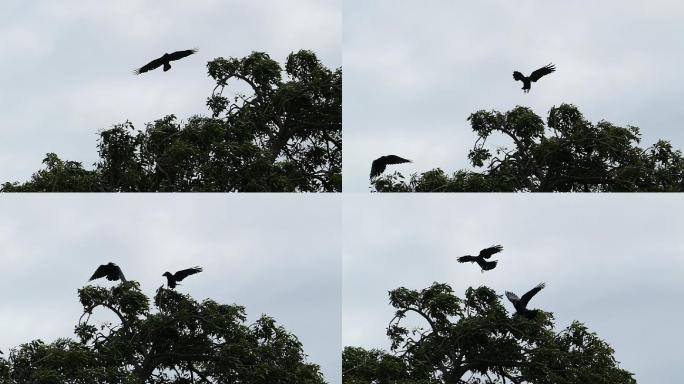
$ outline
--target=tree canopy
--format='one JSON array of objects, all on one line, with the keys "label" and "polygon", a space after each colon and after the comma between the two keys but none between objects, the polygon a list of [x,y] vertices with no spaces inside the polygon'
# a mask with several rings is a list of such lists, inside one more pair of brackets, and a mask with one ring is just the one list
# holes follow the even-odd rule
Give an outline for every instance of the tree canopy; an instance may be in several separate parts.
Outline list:
[{"label": "tree canopy", "polygon": [[[529,108],[519,106],[505,113],[481,110],[471,114],[468,119],[477,138],[468,156],[470,163],[482,171],[460,170],[450,175],[439,168],[413,175],[407,180],[398,172],[376,179],[373,183],[374,190],[381,192],[622,192],[684,191],[684,158],[680,150],[675,150],[667,140],[661,140],[646,149],[640,148],[641,136],[638,128],[632,126],[620,127],[604,120],[594,124],[586,120],[576,106],[563,104],[550,110],[546,122]],[[498,133],[512,144],[494,148],[486,147],[487,139]]]},{"label": "tree canopy", "polygon": [[[137,282],[129,281],[108,289],[88,285],[77,292],[84,312],[75,328],[76,339],[62,338],[51,343],[35,340],[12,349],[6,357],[0,356],[0,384],[102,383],[141,383],[159,384],[204,383],[252,383],[256,384],[289,383],[319,384],[325,382],[317,365],[306,362],[302,346],[296,337],[280,326],[270,317],[263,315],[251,325],[246,323],[245,307],[237,305],[223,305],[209,299],[199,302],[186,295],[161,287],[156,292],[151,310],[148,297],[141,292]],[[91,317],[97,311],[110,312],[116,321],[95,323]]]},{"label": "tree canopy", "polygon": [[[302,50],[288,56],[284,69],[266,54],[258,51],[244,58],[216,58],[207,64],[209,76],[217,83],[206,103],[212,116],[195,116],[180,122],[175,115],[166,116],[146,125],[143,130],[136,129],[130,121],[99,132],[98,151],[100,159],[91,170],[84,169],[80,162],[61,160],[55,153],[48,153],[43,161],[45,168],[35,172],[27,183],[5,182],[0,190],[5,192],[92,191],[118,192],[141,191],[268,191],[326,192],[341,191],[342,125],[342,71],[327,69],[311,51]],[[230,97],[226,95],[231,83],[244,83],[249,91],[246,95],[235,90]]]},{"label": "tree canopy", "polygon": [[[390,292],[390,302],[396,311],[388,326],[387,333],[391,342],[391,353],[354,347],[345,347],[343,354],[343,383],[408,384],[428,384],[433,383],[456,384],[552,383],[557,384],[626,384],[637,383],[630,373],[618,367],[611,347],[577,320],[560,332],[553,331],[553,313],[543,312],[531,320],[519,315],[509,316],[498,294],[488,287],[468,288],[463,299],[456,296],[448,284],[435,283],[428,288],[418,291],[401,287]],[[406,324],[417,318],[423,326]]]}]

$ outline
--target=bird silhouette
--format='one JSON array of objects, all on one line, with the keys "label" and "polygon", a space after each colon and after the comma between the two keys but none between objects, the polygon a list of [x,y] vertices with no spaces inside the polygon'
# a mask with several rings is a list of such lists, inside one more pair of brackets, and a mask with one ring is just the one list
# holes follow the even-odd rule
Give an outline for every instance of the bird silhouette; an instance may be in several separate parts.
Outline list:
[{"label": "bird silhouette", "polygon": [[136,74],[141,74],[155,69],[163,65],[163,71],[165,72],[171,69],[170,61],[175,61],[196,53],[199,49],[191,49],[189,50],[177,51],[170,54],[166,52],[163,56],[152,61],[140,68],[133,71]]},{"label": "bird silhouette", "polygon": [[378,176],[384,172],[388,164],[393,164],[410,163],[412,160],[405,159],[395,155],[388,155],[375,159],[372,163],[370,177],[372,179]]},{"label": "bird silhouette", "polygon": [[111,262],[107,263],[109,264],[100,265],[93,274],[88,281],[104,277],[111,281],[121,280],[123,282],[127,281],[122,271],[119,266]]},{"label": "bird silhouette", "polygon": [[475,262],[481,267],[482,271],[494,269],[496,266],[498,261],[495,260],[491,261],[487,261],[491,256],[502,251],[503,247],[500,245],[496,245],[481,250],[478,256],[467,255],[459,257],[457,261],[461,263],[470,262]]},{"label": "bird silhouette", "polygon": [[513,78],[517,81],[523,81],[523,88],[521,88],[525,93],[529,93],[531,86],[531,82],[535,82],[542,77],[551,73],[555,71],[555,67],[553,64],[549,64],[532,72],[529,77],[525,77],[521,72],[515,71],[513,73]]},{"label": "bird silhouette", "polygon": [[545,283],[542,282],[532,289],[526,293],[520,298],[515,294],[511,292],[507,291],[505,293],[507,297],[513,304],[517,314],[521,315],[529,319],[533,319],[538,314],[539,310],[537,309],[531,310],[527,309],[527,305],[532,297],[535,295],[545,287]]},{"label": "bird silhouette", "polygon": [[178,282],[189,276],[203,271],[201,267],[194,267],[192,268],[186,269],[175,272],[177,273],[172,274],[168,271],[163,274],[167,279],[167,283],[168,287],[172,289],[176,287]]}]

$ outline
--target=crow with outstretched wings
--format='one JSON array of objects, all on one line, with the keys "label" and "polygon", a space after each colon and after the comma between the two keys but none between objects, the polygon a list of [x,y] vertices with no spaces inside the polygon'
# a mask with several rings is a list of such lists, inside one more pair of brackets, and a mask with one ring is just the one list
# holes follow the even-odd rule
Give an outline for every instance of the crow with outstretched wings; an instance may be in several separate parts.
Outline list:
[{"label": "crow with outstretched wings", "polygon": [[370,178],[372,179],[378,176],[384,172],[387,165],[392,164],[410,163],[412,160],[405,159],[395,155],[386,155],[374,160],[371,167]]},{"label": "crow with outstretched wings", "polygon": [[551,73],[555,71],[555,67],[553,64],[549,64],[532,72],[529,77],[525,77],[521,72],[515,71],[513,73],[513,78],[517,81],[523,81],[523,86],[522,90],[526,93],[528,93],[531,87],[531,82],[536,82],[542,77]]},{"label": "crow with outstretched wings", "polygon": [[111,281],[121,280],[122,282],[126,282],[125,276],[119,266],[111,262],[107,264],[99,266],[90,278],[89,281],[100,278],[105,277]]},{"label": "crow with outstretched wings", "polygon": [[134,71],[135,74],[141,74],[155,69],[163,65],[163,71],[165,72],[172,68],[169,62],[181,59],[196,53],[199,49],[191,49],[189,50],[177,51],[170,54],[166,52],[163,56],[152,61],[140,68]]},{"label": "crow with outstretched wings", "polygon": [[534,318],[540,310],[531,310],[527,309],[527,305],[533,296],[534,296],[545,287],[545,283],[542,282],[532,289],[526,293],[520,298],[514,293],[507,291],[505,292],[506,296],[513,304],[515,308],[517,313],[530,319]]},{"label": "crow with outstretched wings", "polygon": [[457,261],[461,263],[470,262],[475,262],[481,267],[482,271],[494,269],[497,264],[496,260],[491,261],[487,261],[491,256],[502,251],[503,247],[500,245],[496,245],[481,250],[478,256],[467,255],[459,257]]},{"label": "crow with outstretched wings", "polygon": [[203,271],[201,267],[194,267],[192,268],[186,269],[178,271],[173,274],[166,272],[161,276],[165,276],[167,279],[167,283],[168,287],[172,289],[176,287],[178,282],[189,276]]}]

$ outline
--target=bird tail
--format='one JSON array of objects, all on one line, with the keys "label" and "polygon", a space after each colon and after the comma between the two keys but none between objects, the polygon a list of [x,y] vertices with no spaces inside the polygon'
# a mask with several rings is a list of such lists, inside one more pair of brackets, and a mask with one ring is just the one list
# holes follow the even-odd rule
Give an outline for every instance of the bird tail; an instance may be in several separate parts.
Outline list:
[{"label": "bird tail", "polygon": [[164,64],[163,71],[165,72],[171,69],[171,67],[170,63],[166,62]]}]

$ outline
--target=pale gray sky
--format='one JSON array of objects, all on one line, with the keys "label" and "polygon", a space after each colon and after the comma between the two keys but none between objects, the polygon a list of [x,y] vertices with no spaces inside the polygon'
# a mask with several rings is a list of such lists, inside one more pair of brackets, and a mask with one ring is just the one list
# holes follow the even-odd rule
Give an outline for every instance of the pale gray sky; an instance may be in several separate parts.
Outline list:
[{"label": "pale gray sky", "polygon": [[[82,312],[76,290],[84,286],[97,266],[111,261],[119,264],[128,279],[140,282],[143,292],[151,296],[166,280],[162,273],[200,265],[204,271],[185,280],[178,289],[200,300],[210,298],[222,303],[244,305],[250,322],[265,313],[296,335],[302,343],[310,361],[319,364],[330,383],[340,384],[341,282],[341,203],[338,196],[260,195],[125,195],[54,194],[49,196],[20,194],[0,196],[0,251],[3,277],[0,281],[0,349],[6,352],[12,347],[38,338],[48,342],[60,337],[73,337],[73,330]],[[109,287],[114,283],[98,279],[95,284]],[[95,315],[101,319],[105,310]]]},{"label": "pale gray sky", "polygon": [[[684,148],[684,131],[681,123],[684,118],[684,79],[681,75],[684,59],[680,49],[684,32],[684,3],[674,0],[621,0],[589,1],[494,0],[472,1],[345,0],[343,25],[344,79],[344,191],[368,191],[370,162],[381,155],[394,154],[414,160],[413,164],[394,166],[387,171],[400,170],[404,175],[440,167],[449,173],[468,167],[467,155],[476,138],[466,118],[479,109],[507,111],[518,105],[528,106],[545,119],[551,107],[565,102],[575,104],[593,122],[604,119],[619,125],[635,125],[641,127],[645,145],[652,145],[658,138],[670,139],[676,148]],[[557,72],[533,84],[530,94],[523,94],[521,82],[513,82],[512,71],[518,70],[526,74],[550,62],[556,64]]]},{"label": "pale gray sky", "polygon": [[[622,367],[636,374],[637,382],[644,384],[671,383],[677,381],[681,359],[684,282],[684,216],[684,202],[679,195],[551,195],[473,194],[444,195],[430,196],[345,196],[344,206],[343,305],[343,345],[390,349],[385,330],[394,313],[388,302],[388,291],[403,286],[413,289],[424,289],[436,282],[450,283],[460,298],[469,286],[487,285],[503,296],[505,289],[522,294],[542,281],[548,285],[530,302],[530,307],[554,312],[558,330],[579,319],[615,349],[615,355]],[[458,264],[455,257],[475,253],[492,244],[502,244],[505,251],[495,256],[500,261],[496,269],[482,274],[476,265]],[[512,304],[503,299],[508,310],[513,311]],[[416,320],[407,325],[425,325]]]},{"label": "pale gray sky", "polygon": [[[193,115],[209,113],[205,104],[214,84],[206,73],[206,63],[217,57],[243,57],[254,51],[263,51],[282,64],[289,53],[303,49],[314,50],[325,65],[334,68],[341,66],[342,0],[256,0],[171,0],[160,2],[133,0],[122,2],[109,1],[67,0],[56,2],[49,0],[5,0],[0,5],[0,129],[0,182],[26,180],[42,166],[41,162],[47,152],[55,152],[65,159],[80,161],[88,168],[98,160],[96,146],[97,132],[129,119],[138,127],[171,113],[184,120]],[[132,71],[164,53],[199,47],[199,53],[171,64],[173,69],[165,74],[160,70],[134,77]]]}]

